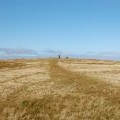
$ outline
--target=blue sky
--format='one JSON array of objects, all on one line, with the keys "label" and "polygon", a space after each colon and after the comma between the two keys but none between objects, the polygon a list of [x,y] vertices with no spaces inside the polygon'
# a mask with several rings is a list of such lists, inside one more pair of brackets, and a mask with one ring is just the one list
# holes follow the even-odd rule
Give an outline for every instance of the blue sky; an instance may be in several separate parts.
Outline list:
[{"label": "blue sky", "polygon": [[94,52],[107,51],[116,51],[116,52],[120,51],[120,0],[0,0],[0,48],[24,48],[36,50],[44,50],[48,49],[73,52],[79,53],[82,52],[96,51]]}]

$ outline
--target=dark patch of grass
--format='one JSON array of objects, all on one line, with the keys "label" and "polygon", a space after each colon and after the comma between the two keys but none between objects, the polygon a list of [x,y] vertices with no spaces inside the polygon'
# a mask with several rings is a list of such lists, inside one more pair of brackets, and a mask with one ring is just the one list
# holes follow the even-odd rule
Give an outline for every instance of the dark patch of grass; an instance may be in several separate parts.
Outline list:
[{"label": "dark patch of grass", "polygon": [[25,63],[18,62],[14,62],[13,60],[13,62],[9,61],[0,61],[0,69],[7,68],[14,68],[18,67],[25,66]]}]

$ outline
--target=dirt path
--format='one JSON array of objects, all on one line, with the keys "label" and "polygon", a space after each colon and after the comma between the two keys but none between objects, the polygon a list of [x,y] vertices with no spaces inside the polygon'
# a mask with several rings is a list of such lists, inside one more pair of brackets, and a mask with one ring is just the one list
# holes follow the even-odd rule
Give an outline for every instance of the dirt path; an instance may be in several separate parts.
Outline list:
[{"label": "dirt path", "polygon": [[37,81],[27,84],[25,84],[18,89],[13,93],[8,96],[7,99],[0,102],[1,109],[0,110],[1,114],[0,119],[3,120],[57,120],[119,120],[120,118],[120,88],[111,86],[108,84],[104,82],[98,81],[93,78],[83,75],[85,74],[74,73],[70,71],[65,69],[58,65],[58,60],[48,60],[49,64],[48,63],[50,79],[46,81]]}]

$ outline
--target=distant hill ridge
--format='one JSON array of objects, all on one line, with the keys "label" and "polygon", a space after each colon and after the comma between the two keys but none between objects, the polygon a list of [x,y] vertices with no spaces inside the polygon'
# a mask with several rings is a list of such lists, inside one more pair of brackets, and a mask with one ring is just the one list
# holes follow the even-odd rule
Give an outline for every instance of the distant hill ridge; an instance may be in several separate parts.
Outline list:
[{"label": "distant hill ridge", "polygon": [[71,53],[61,52],[63,51],[47,50],[39,51],[28,49],[21,49],[5,48],[0,48],[0,59],[7,59],[22,58],[39,58],[54,57],[58,57],[59,53],[61,56],[62,57],[79,58],[99,59],[115,60],[120,60],[120,52],[89,52],[77,54]]}]

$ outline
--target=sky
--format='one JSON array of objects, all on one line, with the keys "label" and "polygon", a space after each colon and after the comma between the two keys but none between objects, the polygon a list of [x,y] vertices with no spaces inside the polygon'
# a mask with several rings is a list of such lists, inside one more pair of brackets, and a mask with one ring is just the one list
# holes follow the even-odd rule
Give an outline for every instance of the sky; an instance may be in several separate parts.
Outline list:
[{"label": "sky", "polygon": [[87,52],[113,51],[118,52],[120,51],[120,0],[0,0],[0,48],[23,48],[37,50],[44,50],[48,49],[52,50],[67,51],[76,53]]}]

